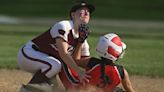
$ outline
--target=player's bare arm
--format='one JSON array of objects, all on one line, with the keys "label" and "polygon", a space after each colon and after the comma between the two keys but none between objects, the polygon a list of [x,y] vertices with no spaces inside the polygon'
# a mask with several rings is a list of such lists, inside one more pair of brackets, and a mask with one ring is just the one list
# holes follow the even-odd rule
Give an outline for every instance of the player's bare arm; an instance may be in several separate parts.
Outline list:
[{"label": "player's bare arm", "polygon": [[75,70],[76,70],[79,75],[80,80],[84,85],[85,81],[85,79],[86,81],[88,76],[85,74],[85,72],[80,69],[73,59],[68,53],[67,51],[68,47],[67,41],[66,43],[62,38],[57,38],[56,41],[56,45],[59,51],[60,51],[59,54],[64,62],[65,63],[70,67]]},{"label": "player's bare arm", "polygon": [[130,81],[130,79],[127,71],[124,69],[124,79],[122,80],[122,84],[126,92],[135,92]]},{"label": "player's bare arm", "polygon": [[56,45],[59,51],[59,54],[64,62],[65,63],[72,68],[76,70],[78,71],[76,72],[80,72],[80,70],[72,58],[68,53],[67,51],[68,47],[67,41],[66,43],[62,38],[57,38],[56,41]]},{"label": "player's bare arm", "polygon": [[72,58],[76,61],[80,60],[81,59],[81,55],[82,43],[77,43],[76,47],[72,55]]},{"label": "player's bare arm", "polygon": [[88,36],[90,32],[89,28],[86,24],[82,24],[80,25],[79,25],[77,29],[79,34],[79,36],[77,40],[77,44],[75,49],[73,53],[73,57],[75,61],[76,61],[79,66],[81,66],[81,62],[82,64],[84,63],[80,61],[84,61],[90,57],[89,55],[85,56],[87,55],[84,56],[80,53],[82,53],[82,44],[83,46],[86,42],[85,43],[87,36],[88,38]]}]

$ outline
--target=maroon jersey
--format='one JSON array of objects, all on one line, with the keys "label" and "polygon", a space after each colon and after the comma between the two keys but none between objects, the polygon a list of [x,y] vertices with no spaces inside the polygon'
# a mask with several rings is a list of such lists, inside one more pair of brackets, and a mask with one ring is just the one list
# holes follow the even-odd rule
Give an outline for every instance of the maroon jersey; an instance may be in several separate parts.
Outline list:
[{"label": "maroon jersey", "polygon": [[[47,31],[37,37],[32,40],[33,43],[35,43],[35,47],[40,51],[47,54],[55,57],[59,59],[60,59],[60,58],[57,47],[55,45],[56,41],[54,40],[58,37],[60,37],[61,38],[67,42],[69,46],[68,51],[71,55],[72,54],[75,47],[77,43],[78,34],[75,34],[73,27],[73,25],[72,21],[63,21],[56,23],[54,26]],[[87,42],[88,41],[85,41],[82,47],[82,51],[81,51],[82,56],[88,56],[90,55],[89,50],[89,46]]]}]

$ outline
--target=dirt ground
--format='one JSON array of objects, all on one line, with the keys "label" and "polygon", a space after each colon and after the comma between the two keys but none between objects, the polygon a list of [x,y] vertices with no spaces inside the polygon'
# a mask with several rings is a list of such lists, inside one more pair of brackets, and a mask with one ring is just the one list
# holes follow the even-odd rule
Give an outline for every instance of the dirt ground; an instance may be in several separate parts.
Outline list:
[{"label": "dirt ground", "polygon": [[[1,69],[0,72],[0,92],[18,92],[19,88],[20,88],[21,84],[26,84],[29,80],[31,78],[31,74],[23,71],[17,70],[7,70]],[[164,78],[154,78],[143,76],[134,76],[134,75],[130,77],[131,80],[136,92],[164,92]]]}]

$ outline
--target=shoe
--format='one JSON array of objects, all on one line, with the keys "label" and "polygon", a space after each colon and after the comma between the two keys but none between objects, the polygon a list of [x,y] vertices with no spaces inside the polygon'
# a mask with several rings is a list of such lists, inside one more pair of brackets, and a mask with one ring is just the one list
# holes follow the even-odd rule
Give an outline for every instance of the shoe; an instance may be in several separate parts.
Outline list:
[{"label": "shoe", "polygon": [[26,88],[26,85],[23,84],[19,91],[20,92],[32,92]]},{"label": "shoe", "polygon": [[53,92],[52,87],[53,86],[46,83],[41,83],[43,84],[32,84],[22,85],[21,90],[20,88],[20,92]]}]

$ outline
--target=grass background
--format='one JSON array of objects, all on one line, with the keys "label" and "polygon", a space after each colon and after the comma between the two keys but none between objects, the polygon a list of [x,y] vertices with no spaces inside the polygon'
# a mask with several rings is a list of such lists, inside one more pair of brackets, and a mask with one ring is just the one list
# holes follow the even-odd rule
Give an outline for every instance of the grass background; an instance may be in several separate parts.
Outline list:
[{"label": "grass background", "polygon": [[[94,3],[96,7],[96,11],[92,16],[93,19],[98,21],[93,21],[91,24],[91,29],[93,30],[92,34],[88,38],[90,44],[91,50],[91,55],[97,57],[95,50],[96,43],[98,40],[99,36],[106,33],[113,32],[119,35],[127,45],[128,47],[126,52],[126,56],[120,61],[124,62],[117,62],[123,64],[130,74],[152,76],[157,76],[164,77],[163,67],[164,63],[164,51],[163,53],[164,47],[164,28],[162,26],[164,19],[164,0],[123,0],[125,1],[119,0],[88,0],[89,2]],[[0,68],[12,69],[16,69],[18,68],[16,60],[18,50],[22,46],[29,40],[43,32],[49,28],[54,23],[47,23],[47,20],[51,20],[58,17],[66,19],[68,16],[69,9],[75,0],[17,0],[1,0],[0,7],[0,15],[11,16],[22,19],[21,21],[28,20],[33,20],[33,22],[36,22],[35,18],[39,18],[39,23],[28,23],[12,24],[8,24],[0,23]],[[127,22],[120,22],[119,21],[120,25],[115,25],[114,26],[115,22],[111,23],[112,25],[108,25],[108,21],[104,24],[100,22],[96,19],[104,19],[109,21],[114,20],[118,20],[122,21],[126,20],[141,21],[146,21],[150,22],[154,21],[153,23],[157,21],[162,23],[161,26],[154,26],[154,24],[145,27],[144,22],[139,22],[135,25],[123,26]],[[138,23],[140,26],[138,27]]]},{"label": "grass background", "polygon": [[[163,21],[164,19],[164,1],[162,0],[85,0],[87,1],[94,4],[96,8],[96,12],[92,15],[94,18],[105,18],[122,19],[126,19],[145,20],[154,20]],[[27,17],[68,17],[69,14],[68,13],[70,8],[75,1],[79,1],[77,0],[1,0],[0,7],[0,13],[12,16]]]},{"label": "grass background", "polygon": [[[124,58],[120,60],[122,62],[116,62],[123,64],[130,74],[140,75],[155,76],[159,76],[163,77],[164,76],[164,72],[161,70],[164,70],[164,66],[163,68],[164,62],[163,63],[164,57],[163,58],[164,53],[163,51],[164,47],[164,28],[156,28],[148,27],[144,28],[140,27],[126,27],[124,26],[120,27],[108,26],[96,25],[92,25],[91,28],[93,30],[92,34],[88,38],[90,46],[91,54],[93,56],[97,57],[95,50],[96,43],[101,35],[104,34],[108,33],[113,32],[119,35],[127,45],[127,50]],[[24,24],[10,25],[2,24],[4,25],[0,25],[0,40],[1,44],[0,49],[0,68],[2,68],[13,69],[18,68],[16,60],[18,49],[22,46],[28,41],[30,40],[37,35],[38,35],[48,29],[51,25],[36,25]]]}]

